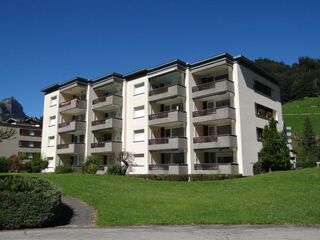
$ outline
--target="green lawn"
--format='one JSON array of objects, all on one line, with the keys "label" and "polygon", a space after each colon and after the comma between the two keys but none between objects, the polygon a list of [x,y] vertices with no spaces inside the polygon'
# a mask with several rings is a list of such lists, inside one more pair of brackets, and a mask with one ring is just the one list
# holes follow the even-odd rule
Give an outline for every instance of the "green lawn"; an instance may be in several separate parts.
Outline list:
[{"label": "green lawn", "polygon": [[316,97],[310,98],[306,97],[305,99],[299,100],[289,102],[283,105],[283,112],[284,114],[289,113],[320,113],[320,97]]},{"label": "green lawn", "polygon": [[66,175],[50,174],[42,174],[36,175],[48,179],[63,189],[64,193],[82,200],[95,208],[98,214],[97,224],[101,226],[122,225],[165,224],[250,224],[291,223],[320,224],[320,168],[295,171],[280,172],[245,178],[219,181],[201,182],[180,182],[154,181],[121,176],[70,174]]},{"label": "green lawn", "polygon": [[[285,115],[283,116],[285,124],[292,127],[294,131],[298,132],[302,131],[304,124],[304,122],[307,116],[305,115]],[[318,135],[320,135],[320,115],[310,115],[308,116],[312,125],[314,132]]]},{"label": "green lawn", "polygon": [[[295,101],[289,102],[283,105],[283,112],[284,122],[285,122],[287,126],[292,126],[293,130],[297,132],[302,131],[305,119],[308,116],[312,124],[314,130],[317,135],[320,135],[320,97],[316,97],[312,98],[305,98],[301,100],[297,100]],[[306,114],[310,114],[311,115],[306,115]]]}]

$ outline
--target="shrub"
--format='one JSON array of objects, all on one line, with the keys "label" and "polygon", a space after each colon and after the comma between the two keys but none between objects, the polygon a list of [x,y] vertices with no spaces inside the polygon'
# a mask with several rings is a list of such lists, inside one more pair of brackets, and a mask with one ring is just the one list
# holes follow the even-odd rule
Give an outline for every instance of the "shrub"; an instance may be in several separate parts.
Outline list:
[{"label": "shrub", "polygon": [[60,174],[64,174],[73,172],[72,166],[69,164],[63,164],[65,165],[58,166],[56,167],[55,172],[56,173]]},{"label": "shrub", "polygon": [[43,160],[40,154],[35,154],[30,162],[30,165],[28,167],[28,172],[35,173],[40,173],[43,169],[47,168],[48,164],[48,161]]},{"label": "shrub", "polygon": [[7,158],[5,157],[0,157],[0,172],[8,172],[9,170],[9,162]]},{"label": "shrub", "polygon": [[21,161],[19,157],[17,155],[13,155],[9,157],[8,162],[8,171],[11,172],[19,172],[20,169],[19,169]]},{"label": "shrub", "polygon": [[0,229],[12,229],[36,227],[43,227],[48,225],[55,221],[59,209],[61,205],[61,193],[52,185],[48,181],[43,179],[10,175],[11,176],[5,176],[0,176]]},{"label": "shrub", "polygon": [[238,178],[242,177],[242,175],[240,174],[185,174],[181,175],[171,174],[162,174],[156,175],[150,174],[146,174],[144,175],[129,175],[131,176],[152,180],[171,181],[207,181],[220,180]]},{"label": "shrub", "polygon": [[126,166],[123,166],[119,164],[113,164],[109,165],[107,170],[107,174],[112,175],[125,175],[126,173]]},{"label": "shrub", "polygon": [[254,175],[256,175],[262,173],[263,171],[262,163],[259,161],[255,163],[254,163],[253,167],[253,171]]},{"label": "shrub", "polygon": [[92,156],[88,156],[86,161],[82,167],[82,169],[83,173],[92,174],[96,174],[97,171],[99,167],[102,163],[102,161],[99,157],[95,155],[90,155]]}]

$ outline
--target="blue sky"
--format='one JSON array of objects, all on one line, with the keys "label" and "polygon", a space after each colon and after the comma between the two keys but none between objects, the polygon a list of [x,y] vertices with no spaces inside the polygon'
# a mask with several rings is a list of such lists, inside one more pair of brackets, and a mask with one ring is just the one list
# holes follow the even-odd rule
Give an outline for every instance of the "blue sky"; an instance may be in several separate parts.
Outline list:
[{"label": "blue sky", "polygon": [[257,1],[171,0],[154,1],[150,0],[118,0],[114,1],[100,0],[19,0],[0,0],[0,79],[1,85],[0,98],[14,96],[22,103],[27,114],[34,116],[42,116],[43,96],[40,90],[50,84],[67,80],[75,76],[82,76],[91,79],[113,71],[125,73],[141,68],[156,65],[177,58],[190,62],[208,57],[223,52],[228,52],[235,55],[242,54],[251,59],[266,57],[290,63],[295,62],[299,56],[308,56],[320,58],[320,1]]}]

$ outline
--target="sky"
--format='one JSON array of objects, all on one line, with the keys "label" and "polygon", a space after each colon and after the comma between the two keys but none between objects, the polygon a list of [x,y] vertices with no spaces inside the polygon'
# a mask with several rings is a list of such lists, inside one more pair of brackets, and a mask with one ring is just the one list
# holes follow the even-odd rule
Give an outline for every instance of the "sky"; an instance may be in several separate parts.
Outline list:
[{"label": "sky", "polygon": [[77,76],[93,79],[111,72],[127,73],[141,68],[150,67],[178,58],[187,62],[192,62],[225,52],[235,55],[241,54],[253,60],[261,57],[265,57],[291,64],[297,61],[299,56],[308,56],[320,59],[320,1],[286,1],[276,0],[262,1],[230,0],[226,1],[204,0],[110,0],[0,0],[0,99],[13,96],[22,104],[26,113],[31,116],[41,116],[43,111],[43,94],[40,90],[53,83],[60,83]]}]

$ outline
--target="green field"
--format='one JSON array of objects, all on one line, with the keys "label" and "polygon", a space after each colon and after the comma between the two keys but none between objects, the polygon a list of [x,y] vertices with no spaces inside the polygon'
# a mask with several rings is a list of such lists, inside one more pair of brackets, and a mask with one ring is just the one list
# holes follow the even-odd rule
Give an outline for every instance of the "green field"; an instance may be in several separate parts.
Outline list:
[{"label": "green field", "polygon": [[280,224],[292,223],[307,224],[320,224],[320,168],[295,171],[278,172],[244,178],[218,181],[198,182],[174,182],[145,180],[132,177],[121,176],[71,174],[62,175],[56,174],[41,174],[35,175],[48,179],[61,188],[65,194],[78,198],[92,206],[97,210],[97,226],[161,224],[269,224],[273,223]]},{"label": "green field", "polygon": [[293,130],[298,132],[302,130],[305,119],[308,116],[311,122],[315,132],[318,135],[320,135],[320,97],[316,97],[314,98],[305,98],[301,100],[297,100],[295,101],[289,102],[283,105],[283,112],[284,120],[287,126],[292,126]]}]

